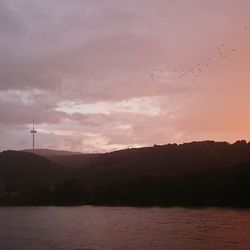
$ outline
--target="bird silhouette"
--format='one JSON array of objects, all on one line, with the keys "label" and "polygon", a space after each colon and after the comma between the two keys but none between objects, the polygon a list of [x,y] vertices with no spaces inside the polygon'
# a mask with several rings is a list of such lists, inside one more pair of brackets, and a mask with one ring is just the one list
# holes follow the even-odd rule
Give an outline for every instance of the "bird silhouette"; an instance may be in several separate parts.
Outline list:
[{"label": "bird silhouette", "polygon": [[[224,60],[228,58],[231,54],[236,52],[238,50],[235,48],[228,48],[226,44],[227,43],[220,43],[217,48],[214,54],[215,55],[210,55],[209,57],[205,58],[201,61],[181,68],[173,68],[172,70],[166,71],[162,69],[153,68],[153,70],[151,74],[151,79],[153,80],[158,79],[165,80],[166,78],[166,72],[175,75],[177,79],[188,79],[192,81],[193,82],[194,81],[206,72],[210,66],[211,66],[220,60]],[[248,31],[248,26],[245,26],[244,29]]]}]

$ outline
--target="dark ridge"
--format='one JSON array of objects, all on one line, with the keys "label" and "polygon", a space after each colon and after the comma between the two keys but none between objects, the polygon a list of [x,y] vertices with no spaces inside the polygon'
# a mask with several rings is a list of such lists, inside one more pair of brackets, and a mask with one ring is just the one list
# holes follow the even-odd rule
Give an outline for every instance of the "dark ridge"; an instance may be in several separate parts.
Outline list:
[{"label": "dark ridge", "polygon": [[29,150],[25,149],[27,150],[23,150],[20,152],[28,152],[45,157],[54,162],[60,165],[62,165],[66,167],[74,168],[76,169],[82,167],[82,165],[87,164],[93,159],[99,156],[101,154],[85,154],[78,152],[73,152],[60,150],[42,149]]},{"label": "dark ridge", "polygon": [[[144,205],[211,205],[250,206],[250,144],[245,141],[238,141],[232,144],[225,142],[204,141],[179,144],[170,144],[159,146],[122,150],[104,154],[88,155],[51,155],[44,157],[25,152],[4,152],[0,154],[0,198],[0,203],[5,204],[52,204],[79,204]],[[13,199],[13,192],[17,193]]]}]

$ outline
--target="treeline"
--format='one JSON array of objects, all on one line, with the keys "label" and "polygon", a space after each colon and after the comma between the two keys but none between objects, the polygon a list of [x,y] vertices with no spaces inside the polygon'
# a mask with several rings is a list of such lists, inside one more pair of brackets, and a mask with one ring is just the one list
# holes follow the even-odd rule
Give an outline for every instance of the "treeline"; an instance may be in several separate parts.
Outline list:
[{"label": "treeline", "polygon": [[[217,142],[207,141],[182,144],[182,145],[171,144],[163,146],[156,146],[149,148],[131,149],[98,155],[98,157],[91,157],[86,161],[86,156],[82,167],[73,168],[71,163],[67,166],[58,164],[60,159],[53,162],[43,157],[28,153],[20,152],[4,152],[0,154],[0,176],[5,185],[5,191],[1,193],[0,188],[0,204],[36,205],[51,204],[63,205],[72,204],[102,204],[125,205],[192,205],[205,206],[209,205],[218,206],[243,206],[250,207],[250,144],[244,141],[239,141],[233,144],[229,144],[225,142]],[[77,155],[78,164],[81,156]]]},{"label": "treeline", "polygon": [[203,173],[197,173],[185,175],[179,175],[170,177],[164,176],[157,176],[146,175],[136,176],[130,179],[121,181],[117,180],[94,182],[90,184],[90,180],[78,179],[67,180],[56,187],[54,195],[56,202],[62,203],[81,202],[89,204],[111,204],[144,205],[214,205],[218,206],[225,205],[250,206],[250,162],[238,164],[227,170],[220,170],[214,169],[208,170]]}]

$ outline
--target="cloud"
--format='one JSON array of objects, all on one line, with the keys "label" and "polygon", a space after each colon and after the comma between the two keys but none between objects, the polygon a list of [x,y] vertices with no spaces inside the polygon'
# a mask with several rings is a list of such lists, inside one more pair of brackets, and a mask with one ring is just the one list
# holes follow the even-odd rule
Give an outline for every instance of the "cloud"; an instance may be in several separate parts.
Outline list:
[{"label": "cloud", "polygon": [[41,123],[45,122],[50,123],[57,123],[63,120],[64,114],[61,112],[53,110],[56,104],[56,100],[54,96],[50,97],[49,92],[38,90],[40,89],[35,89],[27,91],[13,90],[0,91],[0,111],[1,115],[0,124],[5,124],[6,126],[13,125],[25,125],[31,123],[33,119],[37,123]]},{"label": "cloud", "polygon": [[[106,151],[126,147],[181,142],[195,139],[224,138],[230,140],[242,136],[249,137],[248,129],[249,117],[247,111],[249,96],[249,58],[250,54],[249,31],[244,27],[250,26],[249,15],[250,1],[182,1],[139,1],[99,1],[95,0],[79,1],[54,0],[56,1],[11,0],[0,2],[0,132],[2,147],[18,148],[29,147],[30,124],[34,118],[39,131],[38,135],[39,146],[84,151]],[[200,64],[204,65],[208,57],[213,59],[207,68],[195,79],[188,73],[181,79],[177,73]],[[224,44],[225,54],[232,49],[238,49],[222,60],[218,54],[218,47]],[[163,71],[152,79],[151,75],[154,68]]]},{"label": "cloud", "polygon": [[113,101],[107,102],[98,102],[94,103],[86,104],[80,102],[76,103],[77,102],[69,102],[69,101],[58,103],[58,107],[55,110],[64,112],[70,114],[78,113],[85,114],[105,114],[118,113],[116,112],[122,113],[126,113],[145,114],[151,116],[155,116],[161,112],[160,107],[160,101],[158,97],[145,97],[141,98],[133,98],[117,102]]}]

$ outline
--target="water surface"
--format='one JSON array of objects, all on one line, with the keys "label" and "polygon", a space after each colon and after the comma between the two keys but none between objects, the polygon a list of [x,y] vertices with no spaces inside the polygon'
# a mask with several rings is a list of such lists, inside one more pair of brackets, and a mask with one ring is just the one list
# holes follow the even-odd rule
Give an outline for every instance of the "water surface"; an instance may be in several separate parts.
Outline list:
[{"label": "water surface", "polygon": [[0,249],[9,250],[38,250],[43,249],[66,250],[70,249],[77,250],[107,250],[113,249],[117,250],[124,249],[158,249],[162,250],[169,249],[192,250],[199,249],[250,249],[250,210],[243,210],[210,208],[202,209],[176,208],[164,208],[104,207],[80,206],[78,207],[4,207],[0,208]]}]

